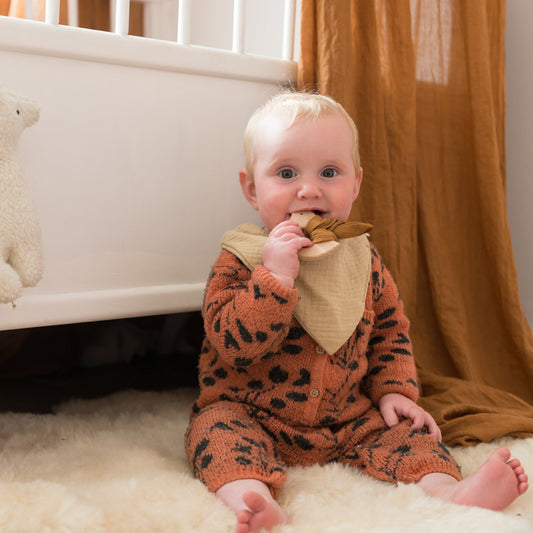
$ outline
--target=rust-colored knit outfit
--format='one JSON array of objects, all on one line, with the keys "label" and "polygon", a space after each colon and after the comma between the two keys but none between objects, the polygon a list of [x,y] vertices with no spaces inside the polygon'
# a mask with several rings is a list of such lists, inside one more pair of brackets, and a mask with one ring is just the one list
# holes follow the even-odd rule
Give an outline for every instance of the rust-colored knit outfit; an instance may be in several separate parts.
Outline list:
[{"label": "rust-colored knit outfit", "polygon": [[371,245],[371,272],[363,317],[348,341],[332,356],[323,351],[292,315],[298,299],[298,290],[284,287],[260,264],[251,271],[232,253],[223,250],[212,270],[207,284],[203,312],[206,334],[200,358],[200,396],[191,409],[191,422],[186,435],[186,448],[193,473],[213,491],[233,480],[251,478],[266,482],[275,497],[285,482],[287,466],[321,464],[334,461],[358,467],[371,476],[388,481],[415,482],[427,473],[440,472],[461,479],[459,468],[445,447],[423,431],[411,431],[411,420],[406,420],[388,429],[377,407],[380,398],[389,393],[399,393],[415,401],[418,397],[415,368],[408,331],[409,325],[395,284],[374,246]]}]

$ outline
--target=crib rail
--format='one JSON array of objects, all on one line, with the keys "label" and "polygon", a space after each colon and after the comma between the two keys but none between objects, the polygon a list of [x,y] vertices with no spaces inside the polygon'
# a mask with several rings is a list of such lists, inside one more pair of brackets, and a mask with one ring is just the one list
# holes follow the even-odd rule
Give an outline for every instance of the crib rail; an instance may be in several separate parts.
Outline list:
[{"label": "crib rail", "polygon": [[[284,6],[282,26],[282,50],[281,59],[289,61],[294,60],[295,40],[295,19],[297,0],[284,0]],[[245,45],[246,23],[246,0],[233,0],[233,11],[232,52],[238,54],[246,53]],[[191,45],[191,24],[192,0],[179,0],[176,42],[181,45]],[[113,32],[123,36],[128,35],[129,31],[130,9],[130,0],[115,0]],[[52,25],[59,25],[60,9],[60,0],[46,0],[45,17],[45,23]],[[73,0],[68,0],[69,25],[77,26],[77,2]],[[26,18],[31,19],[31,0],[26,0]]]},{"label": "crib rail", "polygon": [[91,61],[136,67],[251,81],[272,82],[282,85],[296,81],[297,66],[295,62],[266,57],[235,53],[231,51],[200,46],[182,46],[176,43],[147,38],[130,36],[126,39],[118,33],[101,32],[68,26],[45,24],[38,22],[5,17],[0,17],[1,26],[0,37],[0,51],[27,53],[70,59]]},{"label": "crib rail", "polygon": [[[248,52],[245,47],[246,23],[246,0],[233,0],[233,15],[232,46],[230,50],[217,47],[191,44],[192,0],[179,0],[177,19],[177,35],[174,41],[128,35],[130,0],[114,0],[114,28],[112,32],[103,32],[77,27],[77,0],[46,0],[45,23],[31,20],[32,13],[31,0],[27,0],[26,20],[1,16],[0,50],[52,55],[58,57],[88,60],[199,74],[211,75],[256,81],[277,81],[283,84],[296,79],[295,43],[298,39],[296,24],[296,12],[300,0],[283,0],[282,40],[281,55],[260,55]],[[59,25],[60,1],[68,1],[69,25]]]}]

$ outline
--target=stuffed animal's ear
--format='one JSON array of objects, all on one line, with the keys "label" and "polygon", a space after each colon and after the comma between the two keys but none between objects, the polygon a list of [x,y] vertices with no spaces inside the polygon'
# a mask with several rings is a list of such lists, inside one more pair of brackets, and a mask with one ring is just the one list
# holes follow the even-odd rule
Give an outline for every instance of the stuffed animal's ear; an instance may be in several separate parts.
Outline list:
[{"label": "stuffed animal's ear", "polygon": [[24,129],[33,125],[39,120],[40,114],[40,109],[37,103],[28,98],[20,96],[2,89],[0,89],[0,116],[3,126],[3,131],[10,130],[11,144],[15,143],[20,134]]}]

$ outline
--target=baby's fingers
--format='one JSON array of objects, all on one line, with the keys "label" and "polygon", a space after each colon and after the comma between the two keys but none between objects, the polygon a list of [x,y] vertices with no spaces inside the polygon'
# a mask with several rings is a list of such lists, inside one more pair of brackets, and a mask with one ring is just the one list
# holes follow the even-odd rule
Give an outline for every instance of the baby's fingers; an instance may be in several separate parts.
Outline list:
[{"label": "baby's fingers", "polygon": [[300,236],[305,235],[301,229],[295,222],[287,220],[280,223],[276,226],[270,231],[269,236],[275,237],[279,237],[286,234],[292,234]]},{"label": "baby's fingers", "polygon": [[407,413],[407,417],[411,419],[412,421],[412,429],[417,430],[421,430],[425,425],[425,419],[424,412],[420,411],[416,409],[414,409]]},{"label": "baby's fingers", "polygon": [[387,407],[382,409],[382,413],[381,413],[384,420],[388,427],[392,427],[398,424],[399,422],[399,418],[395,410],[391,407]]},{"label": "baby's fingers", "polygon": [[427,428],[430,435],[440,442],[442,439],[442,435],[441,431],[439,427],[435,421],[430,415],[424,424]]},{"label": "baby's fingers", "polygon": [[417,430],[421,430],[426,427],[430,435],[437,440],[440,441],[442,437],[440,429],[434,420],[429,414],[424,411],[422,411],[410,416],[412,420],[412,429]]}]

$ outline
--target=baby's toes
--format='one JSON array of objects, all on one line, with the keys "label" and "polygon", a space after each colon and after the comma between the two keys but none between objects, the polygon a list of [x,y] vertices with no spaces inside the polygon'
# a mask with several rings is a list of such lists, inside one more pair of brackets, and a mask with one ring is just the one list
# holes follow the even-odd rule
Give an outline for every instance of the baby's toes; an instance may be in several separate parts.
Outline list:
[{"label": "baby's toes", "polygon": [[249,523],[252,513],[248,510],[241,510],[237,515],[237,525],[234,533],[249,533]]}]

